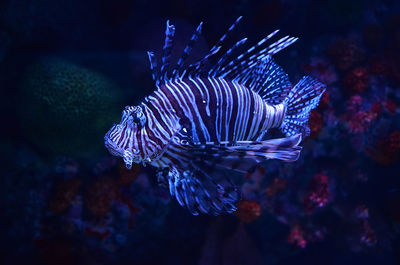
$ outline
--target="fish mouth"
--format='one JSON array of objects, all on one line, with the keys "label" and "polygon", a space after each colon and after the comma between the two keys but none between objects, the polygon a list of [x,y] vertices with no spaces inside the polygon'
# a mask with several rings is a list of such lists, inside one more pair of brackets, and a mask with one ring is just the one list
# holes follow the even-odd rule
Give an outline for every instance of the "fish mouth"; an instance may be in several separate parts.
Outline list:
[{"label": "fish mouth", "polygon": [[104,144],[107,149],[112,155],[117,156],[123,156],[124,152],[124,149],[118,146],[115,142],[110,139],[109,134],[110,133],[107,133],[104,138]]},{"label": "fish mouth", "polygon": [[[125,165],[127,169],[131,169],[132,167],[133,162],[135,161],[135,163],[140,163],[141,161],[140,157],[138,154],[138,152],[136,153],[135,154],[129,151],[124,149],[116,144],[115,142],[111,140],[109,136],[110,132],[109,132],[105,135],[104,140],[104,144],[107,149],[112,155],[122,157],[124,161]],[[109,130],[112,131],[112,130],[113,129]]]}]

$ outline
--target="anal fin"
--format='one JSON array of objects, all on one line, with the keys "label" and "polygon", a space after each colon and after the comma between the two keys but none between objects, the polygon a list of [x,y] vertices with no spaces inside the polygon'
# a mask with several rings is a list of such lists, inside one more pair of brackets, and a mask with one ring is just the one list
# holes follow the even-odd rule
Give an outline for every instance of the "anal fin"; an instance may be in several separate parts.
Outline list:
[{"label": "anal fin", "polygon": [[301,142],[301,134],[295,136],[264,141],[238,141],[234,143],[225,142],[219,143],[192,144],[188,143],[184,144],[177,142],[173,143],[166,151],[164,155],[171,163],[170,170],[168,174],[168,181],[171,195],[176,197],[177,201],[195,215],[202,213],[217,215],[223,213],[230,213],[236,210],[236,204],[240,199],[240,194],[238,189],[227,174],[230,170],[234,170],[243,173],[251,172],[258,164],[268,159],[279,159],[285,161],[293,161],[298,158],[301,148],[298,144]]}]

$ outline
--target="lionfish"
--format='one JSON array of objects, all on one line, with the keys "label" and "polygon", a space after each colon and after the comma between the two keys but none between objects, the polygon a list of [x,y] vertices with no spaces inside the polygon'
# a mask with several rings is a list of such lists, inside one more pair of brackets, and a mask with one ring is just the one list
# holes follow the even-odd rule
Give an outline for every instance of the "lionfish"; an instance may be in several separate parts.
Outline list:
[{"label": "lionfish", "polygon": [[[187,208],[194,216],[200,213],[216,215],[223,213],[233,213],[236,209],[236,204],[241,198],[239,190],[233,182],[229,174],[233,171],[247,173],[254,171],[258,164],[268,159],[277,159],[285,161],[297,161],[301,150],[299,144],[304,136],[308,135],[310,130],[307,124],[311,110],[315,108],[325,90],[325,85],[307,76],[303,78],[293,87],[286,73],[273,60],[271,56],[295,42],[298,38],[286,36],[269,45],[265,43],[276,34],[278,29],[248,48],[244,48],[247,38],[240,40],[222,54],[218,55],[225,40],[241,19],[240,16],[227,31],[202,59],[185,67],[185,62],[202,31],[202,22],[197,28],[174,67],[170,67],[170,57],[175,28],[167,20],[161,67],[157,68],[157,60],[152,52],[148,52],[152,77],[155,82],[156,89],[139,106],[126,106],[122,113],[121,122],[110,129],[105,136],[105,145],[111,154],[122,157],[127,168],[130,169],[133,163],[149,164],[158,168],[157,178],[168,185],[171,196],[175,196],[180,205]],[[271,128],[279,128],[287,137],[264,140],[264,135]]]}]

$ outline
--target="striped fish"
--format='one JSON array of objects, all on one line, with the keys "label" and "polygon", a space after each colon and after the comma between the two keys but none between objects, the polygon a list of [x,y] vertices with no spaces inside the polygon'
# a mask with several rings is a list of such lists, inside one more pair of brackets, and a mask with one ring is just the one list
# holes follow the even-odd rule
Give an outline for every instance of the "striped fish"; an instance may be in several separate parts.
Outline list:
[{"label": "striped fish", "polygon": [[[132,163],[149,164],[159,169],[157,176],[159,180],[168,183],[171,195],[194,215],[203,213],[215,215],[234,212],[240,197],[238,189],[232,182],[228,174],[232,171],[243,173],[252,172],[258,164],[268,159],[279,159],[285,161],[297,161],[301,148],[299,144],[303,137],[309,134],[308,122],[310,111],[316,107],[325,89],[325,85],[309,77],[304,77],[293,87],[284,71],[272,59],[273,55],[295,42],[297,38],[286,36],[270,44],[267,43],[278,31],[273,32],[254,45],[244,49],[247,38],[238,41],[222,54],[221,49],[229,33],[233,31],[241,18],[238,18],[228,30],[203,58],[194,64],[186,65],[185,62],[201,32],[202,22],[197,28],[176,65],[170,65],[170,57],[175,28],[167,21],[165,42],[160,68],[153,53],[148,51],[150,66],[156,89],[137,106],[126,106],[123,112],[121,122],[110,129],[105,136],[105,145],[111,154],[122,157],[127,167],[131,168]],[[278,128],[286,135],[282,138],[263,140],[263,136],[271,128]]]}]

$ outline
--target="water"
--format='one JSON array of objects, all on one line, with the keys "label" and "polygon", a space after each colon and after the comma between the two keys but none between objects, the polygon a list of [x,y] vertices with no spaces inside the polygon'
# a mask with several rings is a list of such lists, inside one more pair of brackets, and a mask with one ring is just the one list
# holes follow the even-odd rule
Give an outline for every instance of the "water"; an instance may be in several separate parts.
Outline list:
[{"label": "water", "polygon": [[[10,0],[0,4],[0,75],[2,94],[0,101],[3,124],[1,132],[2,160],[2,245],[4,264],[219,264],[400,264],[400,179],[398,175],[400,152],[400,71],[398,67],[400,56],[400,7],[398,1],[332,1],[285,1],[281,0],[261,1],[93,1]],[[165,23],[168,18],[176,27],[176,37],[172,51],[172,63],[176,62],[197,25],[203,20],[203,33],[188,59],[189,64],[201,59],[240,14],[244,19],[228,40],[229,45],[247,36],[249,45],[253,45],[275,30],[280,28],[279,37],[288,35],[300,38],[297,42],[276,55],[276,59],[295,84],[304,75],[310,75],[327,84],[327,90],[317,110],[312,112],[310,122],[311,136],[302,142],[303,150],[299,160],[293,163],[269,161],[250,175],[232,174],[232,178],[240,187],[244,198],[235,214],[222,216],[193,216],[169,196],[168,183],[158,183],[154,168],[136,165],[129,171],[124,167],[124,163],[108,154],[103,144],[103,137],[112,124],[118,122],[124,106],[139,104],[154,88],[146,51],[152,51],[160,57],[164,39]],[[266,135],[270,138],[281,137],[279,132],[272,130]]]}]

